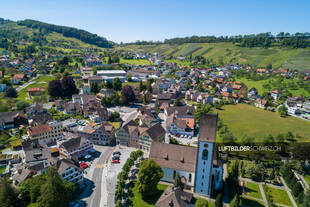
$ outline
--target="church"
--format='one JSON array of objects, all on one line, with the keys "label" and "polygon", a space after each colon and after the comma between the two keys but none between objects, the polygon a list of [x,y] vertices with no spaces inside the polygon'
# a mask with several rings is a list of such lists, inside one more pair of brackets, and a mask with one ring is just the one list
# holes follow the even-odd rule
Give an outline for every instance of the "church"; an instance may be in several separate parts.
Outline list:
[{"label": "church", "polygon": [[217,121],[217,115],[211,114],[207,114],[200,117],[200,121],[198,143],[198,148],[194,147],[154,142],[152,145],[149,157],[159,164],[163,171],[164,175],[161,181],[173,183],[174,179],[177,174],[181,177],[181,180],[184,184],[186,189],[192,190],[194,192],[206,196],[211,196],[214,190],[221,188],[222,184],[223,169],[221,161],[219,160],[215,149]]}]

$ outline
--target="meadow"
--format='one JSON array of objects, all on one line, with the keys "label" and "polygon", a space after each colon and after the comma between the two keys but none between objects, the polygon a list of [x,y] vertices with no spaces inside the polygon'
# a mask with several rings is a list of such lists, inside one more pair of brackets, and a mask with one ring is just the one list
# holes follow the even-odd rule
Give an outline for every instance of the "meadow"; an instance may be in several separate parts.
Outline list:
[{"label": "meadow", "polygon": [[280,117],[278,113],[272,112],[257,108],[251,105],[243,104],[239,104],[235,105],[227,105],[221,108],[223,109],[215,111],[219,114],[220,119],[222,119],[224,123],[228,125],[234,136],[236,136],[238,141],[242,141],[243,137],[247,136],[252,138],[257,142],[261,141],[270,134],[276,136],[280,133],[285,134],[291,132],[296,136],[298,142],[304,142],[302,141],[310,142],[310,122],[294,117],[289,116],[285,118]]}]

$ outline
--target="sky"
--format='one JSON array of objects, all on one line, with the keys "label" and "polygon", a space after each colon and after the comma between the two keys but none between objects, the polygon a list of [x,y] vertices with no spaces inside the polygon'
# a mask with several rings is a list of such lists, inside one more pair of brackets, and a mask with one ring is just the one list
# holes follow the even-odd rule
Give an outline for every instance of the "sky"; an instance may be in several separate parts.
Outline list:
[{"label": "sky", "polygon": [[226,36],[244,34],[253,34],[265,32],[271,32],[274,34],[281,32],[288,32],[292,33],[301,32],[310,32],[310,18],[309,14],[310,0],[212,0],[108,0],[0,0],[0,17],[7,19],[14,20],[32,19],[54,24],[74,27],[94,33],[116,42],[133,42],[137,40],[151,40],[155,41],[178,37],[182,37],[195,35],[202,36],[212,35],[219,36]]}]

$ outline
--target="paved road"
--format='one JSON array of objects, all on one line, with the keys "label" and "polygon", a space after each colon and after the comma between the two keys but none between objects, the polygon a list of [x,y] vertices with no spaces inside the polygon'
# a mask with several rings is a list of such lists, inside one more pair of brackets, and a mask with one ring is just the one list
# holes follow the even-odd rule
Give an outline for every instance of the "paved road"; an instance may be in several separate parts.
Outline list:
[{"label": "paved road", "polygon": [[94,166],[90,170],[88,174],[89,174],[90,179],[94,184],[94,188],[92,193],[91,196],[86,199],[87,206],[92,207],[99,207],[101,203],[101,198],[103,195],[101,194],[102,190],[103,178],[103,174],[104,168],[99,166],[105,166],[111,156],[112,152],[114,148],[110,147],[104,147],[106,148],[102,151],[100,156],[96,163],[93,163]]}]

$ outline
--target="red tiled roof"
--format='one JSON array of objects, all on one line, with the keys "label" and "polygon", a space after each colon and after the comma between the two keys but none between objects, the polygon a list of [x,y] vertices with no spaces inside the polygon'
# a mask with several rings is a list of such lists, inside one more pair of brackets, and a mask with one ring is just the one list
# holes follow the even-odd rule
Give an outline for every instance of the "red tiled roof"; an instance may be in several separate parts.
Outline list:
[{"label": "red tiled roof", "polygon": [[32,127],[31,126],[28,130],[30,135],[31,136],[39,134],[48,132],[52,131],[51,127],[47,124],[43,124],[39,125],[36,126]]}]

